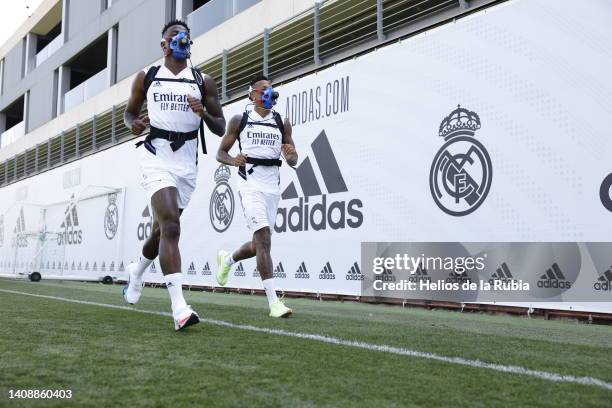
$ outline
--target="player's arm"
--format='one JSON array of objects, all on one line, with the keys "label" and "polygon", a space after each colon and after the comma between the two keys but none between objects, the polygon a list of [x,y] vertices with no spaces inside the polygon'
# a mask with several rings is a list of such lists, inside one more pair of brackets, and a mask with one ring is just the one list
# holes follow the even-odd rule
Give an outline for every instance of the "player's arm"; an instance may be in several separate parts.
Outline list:
[{"label": "player's arm", "polygon": [[124,120],[125,126],[131,130],[132,134],[139,135],[145,130],[149,123],[148,115],[141,119],[139,117],[141,111],[146,97],[144,91],[144,80],[146,75],[144,71],[140,71],[136,76],[133,82],[129,99],[124,114]]},{"label": "player's arm", "polygon": [[246,156],[241,153],[235,157],[233,157],[228,153],[238,138],[239,134],[239,129],[242,115],[235,115],[229,121],[226,134],[222,138],[216,157],[217,160],[222,163],[233,166],[243,166],[246,162]]},{"label": "player's arm", "polygon": [[219,136],[223,136],[226,129],[226,124],[219,98],[217,86],[213,78],[208,75],[203,75],[205,94],[202,101],[200,101],[190,96],[188,97],[188,101],[190,104],[193,111],[201,117],[209,129],[215,134]]},{"label": "player's arm", "polygon": [[285,159],[290,166],[295,166],[298,161],[298,156],[292,136],[292,129],[291,124],[288,118],[284,118],[284,125],[285,133],[283,137],[282,152]]}]

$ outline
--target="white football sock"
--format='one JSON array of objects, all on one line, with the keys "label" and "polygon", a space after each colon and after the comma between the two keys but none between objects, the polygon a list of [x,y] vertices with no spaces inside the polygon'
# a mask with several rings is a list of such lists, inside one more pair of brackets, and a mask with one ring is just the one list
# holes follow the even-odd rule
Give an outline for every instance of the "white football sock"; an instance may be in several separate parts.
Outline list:
[{"label": "white football sock", "polygon": [[224,262],[226,266],[230,266],[234,264],[235,262],[233,258],[233,253],[230,253],[225,257]]},{"label": "white football sock", "polygon": [[141,255],[138,262],[136,263],[137,267],[136,272],[136,278],[140,280],[142,277],[147,268],[150,266],[153,261],[147,258],[143,255]]},{"label": "white football sock", "polygon": [[270,307],[275,301],[279,300],[278,299],[274,286],[274,278],[270,278],[262,281],[266,294],[269,305]]},{"label": "white football sock", "polygon": [[179,310],[187,306],[186,302],[183,296],[182,284],[183,280],[183,274],[179,272],[177,273],[170,274],[163,276],[171,299],[172,306],[172,310],[175,311]]}]

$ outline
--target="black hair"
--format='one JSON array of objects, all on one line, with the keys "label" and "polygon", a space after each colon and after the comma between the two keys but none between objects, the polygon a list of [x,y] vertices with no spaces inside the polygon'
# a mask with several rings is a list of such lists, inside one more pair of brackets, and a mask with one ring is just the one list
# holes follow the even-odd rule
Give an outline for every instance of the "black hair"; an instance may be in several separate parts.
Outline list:
[{"label": "black hair", "polygon": [[251,80],[250,85],[252,88],[257,82],[262,81],[270,81],[268,77],[267,77],[262,74],[258,74]]},{"label": "black hair", "polygon": [[190,35],[190,29],[187,24],[187,23],[181,20],[175,19],[165,24],[162,30],[162,36],[165,34],[168,29],[169,28],[175,25],[179,25],[185,28]]}]

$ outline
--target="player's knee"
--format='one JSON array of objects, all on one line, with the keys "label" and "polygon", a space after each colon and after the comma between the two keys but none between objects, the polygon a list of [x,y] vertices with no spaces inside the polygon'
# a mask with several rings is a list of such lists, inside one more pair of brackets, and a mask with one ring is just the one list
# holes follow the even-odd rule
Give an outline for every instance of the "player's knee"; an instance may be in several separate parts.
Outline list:
[{"label": "player's knee", "polygon": [[159,225],[157,224],[155,224],[152,230],[151,237],[155,240],[159,240],[161,231]]},{"label": "player's knee", "polygon": [[161,223],[160,228],[160,234],[163,238],[171,240],[178,240],[180,236],[180,223],[178,219],[167,220]]},{"label": "player's knee", "polygon": [[271,234],[269,228],[265,227],[255,232],[254,236],[255,246],[255,251],[269,251],[271,246]]}]

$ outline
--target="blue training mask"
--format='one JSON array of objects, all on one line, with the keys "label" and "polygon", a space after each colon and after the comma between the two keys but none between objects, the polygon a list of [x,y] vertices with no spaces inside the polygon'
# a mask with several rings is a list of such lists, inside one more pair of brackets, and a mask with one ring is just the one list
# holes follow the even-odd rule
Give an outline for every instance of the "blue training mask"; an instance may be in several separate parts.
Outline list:
[{"label": "blue training mask", "polygon": [[272,109],[273,106],[276,105],[279,94],[278,92],[274,91],[273,87],[268,87],[265,91],[261,93],[261,98],[262,106],[266,109]]},{"label": "blue training mask", "polygon": [[190,46],[192,42],[189,37],[188,33],[183,31],[179,33],[170,39],[168,46],[172,51],[173,56],[177,59],[182,60],[186,59],[190,57]]}]

